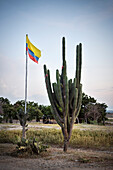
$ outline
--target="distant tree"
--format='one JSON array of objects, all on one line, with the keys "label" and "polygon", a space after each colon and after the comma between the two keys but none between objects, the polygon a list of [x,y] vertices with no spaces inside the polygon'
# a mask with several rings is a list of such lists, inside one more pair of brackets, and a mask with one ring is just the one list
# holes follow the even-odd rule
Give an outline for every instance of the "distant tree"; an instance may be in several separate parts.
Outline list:
[{"label": "distant tree", "polygon": [[[41,119],[43,115],[42,113],[38,107],[38,103],[28,101],[27,104],[27,110],[28,116],[27,120],[30,121],[34,119],[36,119],[36,121],[40,121],[40,117]],[[15,107],[17,113],[20,109],[25,110],[25,101],[23,100],[19,101],[18,100],[15,104],[14,103]]]},{"label": "distant tree", "polygon": [[18,119],[18,115],[21,111],[24,112],[25,108],[25,101],[24,100],[20,100],[14,103],[15,116],[15,119]]},{"label": "distant tree", "polygon": [[85,117],[86,122],[89,123],[91,121],[96,121],[97,123],[97,121],[100,117],[101,115],[99,111],[98,106],[97,104],[93,104],[91,103],[86,106]]},{"label": "distant tree", "polygon": [[6,98],[0,97],[0,102],[2,105],[5,104],[10,104],[10,101]]},{"label": "distant tree", "polygon": [[2,123],[3,119],[4,115],[3,117],[4,114],[2,105],[1,98],[0,99],[0,123]]},{"label": "distant tree", "polygon": [[3,116],[3,112],[2,103],[0,101],[0,115]]},{"label": "distant tree", "polygon": [[101,103],[97,103],[99,111],[101,115],[102,116],[98,119],[98,123],[102,122],[103,124],[104,126],[105,124],[105,120],[107,120],[106,114],[107,114],[106,110],[108,106],[104,103],[100,104]]},{"label": "distant tree", "polygon": [[39,105],[39,108],[43,114],[43,123],[49,123],[51,119],[54,119],[51,111],[51,107],[49,106]]},{"label": "distant tree", "polygon": [[39,122],[43,115],[43,114],[39,108],[38,103],[32,102],[28,102],[28,110],[29,120],[33,120],[35,117],[37,123],[38,122]]},{"label": "distant tree", "polygon": [[20,124],[22,127],[22,138],[25,139],[26,139],[26,131],[28,130],[27,128],[28,124],[25,123],[27,123],[27,119],[28,121],[34,119],[35,115],[36,117],[38,113],[37,114],[38,110],[38,103],[30,102],[31,101],[27,102],[27,112],[25,115],[25,101],[21,100],[22,101],[18,101],[14,104],[18,119],[19,119],[20,123]]},{"label": "distant tree", "polygon": [[24,100],[21,100],[17,101],[14,105],[17,110],[21,108],[23,108],[24,110],[25,106],[25,101]]},{"label": "distant tree", "polygon": [[85,121],[85,117],[86,107],[88,104],[92,104],[96,103],[96,99],[92,98],[94,97],[89,96],[84,93],[82,93],[82,104],[80,112],[78,118],[79,118],[79,122],[82,123],[82,121]]},{"label": "distant tree", "polygon": [[6,98],[0,97],[0,104],[2,108],[3,114],[3,118],[6,122],[6,124],[9,120],[10,123],[13,123],[14,113],[14,109],[12,104],[10,104],[10,101]]},{"label": "distant tree", "polygon": [[106,110],[107,106],[105,103],[99,104],[101,103],[97,103],[93,104],[91,103],[86,106],[85,115],[85,119],[88,124],[89,122],[94,121],[98,123],[103,122],[103,125],[105,125],[105,121],[106,117],[105,118],[106,114]]}]

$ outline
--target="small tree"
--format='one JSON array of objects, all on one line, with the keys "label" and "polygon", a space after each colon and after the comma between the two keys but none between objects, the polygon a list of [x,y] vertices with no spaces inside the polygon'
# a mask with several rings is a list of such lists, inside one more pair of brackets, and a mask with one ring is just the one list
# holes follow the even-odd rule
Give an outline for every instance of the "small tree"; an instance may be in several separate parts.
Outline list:
[{"label": "small tree", "polygon": [[19,101],[17,101],[14,105],[16,113],[16,115],[19,121],[21,126],[22,126],[22,139],[25,139],[26,137],[26,132],[28,129],[27,128],[28,124],[26,124],[27,120],[29,116],[28,117],[28,113],[25,114],[25,108],[24,110],[25,106],[25,101],[23,100]]},{"label": "small tree", "polygon": [[107,106],[105,103],[100,104],[100,103],[91,104],[91,103],[87,105],[86,108],[85,114],[85,118],[88,122],[93,121],[97,122],[98,123],[103,122],[103,125],[105,125],[106,114],[106,110]]},{"label": "small tree", "polygon": [[15,115],[14,112],[14,107],[13,106],[7,98],[0,97],[0,103],[1,107],[2,111],[1,109],[3,118],[6,122],[6,124],[9,120],[9,123],[13,123],[13,119]]},{"label": "small tree", "polygon": [[38,103],[32,102],[28,101],[30,102],[27,102],[27,114],[25,114],[25,101],[23,100],[19,101],[18,101],[14,104],[15,110],[17,114],[16,114],[19,121],[20,121],[20,125],[22,126],[22,138],[26,139],[24,138],[26,138],[26,133],[28,124],[26,124],[28,120],[29,121],[30,121],[34,119],[35,117],[37,121],[38,120],[43,116],[41,115],[43,115],[39,108],[38,107]]},{"label": "small tree", "polygon": [[33,120],[35,117],[37,123],[38,122],[39,122],[43,115],[40,109],[39,108],[38,103],[32,102],[29,101],[28,104],[28,110],[29,120]]},{"label": "small tree", "polygon": [[90,121],[88,122],[93,121],[97,122],[100,117],[101,117],[101,113],[99,112],[98,105],[96,104],[88,104],[86,108],[85,117],[86,122]]},{"label": "small tree", "polygon": [[94,99],[94,97],[89,96],[84,93],[82,93],[82,103],[80,112],[78,117],[79,119],[80,124],[81,123],[87,121],[85,115],[85,114],[87,110],[87,106],[90,104],[95,104],[96,103],[96,99]]},{"label": "small tree", "polygon": [[80,82],[81,80],[81,73],[82,55],[82,44],[77,45],[76,52],[76,75],[73,81],[71,80],[73,79],[68,80],[67,75],[67,69],[65,57],[65,39],[63,36],[63,42],[62,40],[63,46],[63,50],[62,48],[63,54],[63,59],[62,72],[60,76],[58,69],[57,71],[56,69],[56,80],[57,82],[52,84],[53,86],[53,90],[51,86],[50,76],[50,72],[51,71],[47,70],[46,65],[44,65],[44,69],[46,86],[49,98],[51,105],[53,115],[57,122],[60,126],[61,127],[64,138],[64,151],[66,152],[72,132],[73,125],[75,121],[75,120],[78,115],[80,111],[82,98],[82,86]]}]

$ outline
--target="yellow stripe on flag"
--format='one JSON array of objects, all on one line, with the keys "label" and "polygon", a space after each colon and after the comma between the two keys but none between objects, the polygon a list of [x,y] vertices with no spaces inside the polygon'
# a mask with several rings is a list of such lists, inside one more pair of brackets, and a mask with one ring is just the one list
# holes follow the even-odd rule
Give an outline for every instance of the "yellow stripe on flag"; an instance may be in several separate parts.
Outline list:
[{"label": "yellow stripe on flag", "polygon": [[28,49],[30,49],[35,55],[36,56],[39,58],[41,57],[41,51],[32,44],[28,38],[28,36],[26,36],[26,42],[28,45]]}]

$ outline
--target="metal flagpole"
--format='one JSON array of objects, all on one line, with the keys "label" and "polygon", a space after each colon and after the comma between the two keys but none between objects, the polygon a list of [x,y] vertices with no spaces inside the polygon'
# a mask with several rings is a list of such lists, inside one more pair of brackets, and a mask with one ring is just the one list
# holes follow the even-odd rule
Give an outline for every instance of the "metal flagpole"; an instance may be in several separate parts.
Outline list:
[{"label": "metal flagpole", "polygon": [[[27,69],[28,61],[27,52],[27,48],[26,51],[26,68],[25,81],[25,115],[27,112],[26,113],[27,108]],[[26,34],[26,39],[27,41],[28,34]]]}]

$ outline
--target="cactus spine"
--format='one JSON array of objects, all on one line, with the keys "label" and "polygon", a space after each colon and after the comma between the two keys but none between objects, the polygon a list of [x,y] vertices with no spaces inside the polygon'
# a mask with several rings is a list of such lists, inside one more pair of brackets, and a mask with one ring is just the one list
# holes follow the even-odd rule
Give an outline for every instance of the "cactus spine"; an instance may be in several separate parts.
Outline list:
[{"label": "cactus spine", "polygon": [[61,75],[59,74],[59,70],[56,70],[56,83],[53,83],[51,86],[50,76],[50,72],[46,67],[46,65],[44,65],[44,70],[46,86],[48,94],[48,95],[51,105],[52,112],[55,119],[60,126],[61,127],[64,138],[64,151],[67,151],[68,144],[70,139],[74,122],[80,111],[82,99],[82,85],[80,82],[81,78],[81,74],[82,56],[82,44],[77,45],[76,50],[76,72],[74,80],[72,82],[72,79],[68,80],[67,75],[67,69],[65,57],[65,39],[63,36],[62,43],[62,54],[63,62]]}]

